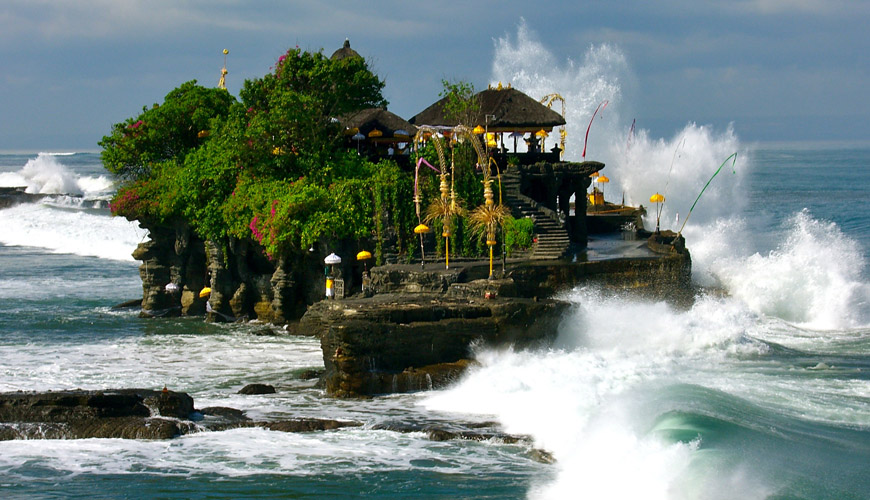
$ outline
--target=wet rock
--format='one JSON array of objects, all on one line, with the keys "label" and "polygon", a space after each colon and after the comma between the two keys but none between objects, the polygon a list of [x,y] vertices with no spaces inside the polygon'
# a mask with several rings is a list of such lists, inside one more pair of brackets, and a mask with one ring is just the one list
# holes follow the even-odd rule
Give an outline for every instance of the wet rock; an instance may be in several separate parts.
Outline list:
[{"label": "wet rock", "polygon": [[140,389],[125,389],[101,391],[66,391],[35,393],[21,392],[0,394],[0,439],[67,438],[108,438],[165,439],[190,432],[194,427],[192,423],[179,420],[188,418],[193,411],[193,400],[189,395],[170,391],[156,391]]},{"label": "wet rock", "polygon": [[279,432],[288,432],[292,433],[305,432],[312,432],[332,430],[349,427],[357,427],[362,426],[362,422],[342,421],[327,419],[304,418],[300,419],[276,421],[251,421],[227,422],[208,425],[208,430],[221,431],[240,428],[263,428]]},{"label": "wet rock", "polygon": [[311,380],[320,378],[323,374],[323,370],[309,369],[303,371],[299,373],[298,378],[302,380]]},{"label": "wet rock", "polygon": [[275,389],[272,385],[255,383],[247,385],[240,390],[237,394],[248,395],[253,395],[272,394],[277,393]]},{"label": "wet rock", "polygon": [[284,432],[309,432],[331,430],[348,427],[357,427],[363,425],[358,422],[342,421],[327,419],[313,419],[309,418],[307,419],[289,420],[263,423],[262,425],[270,430]]},{"label": "wet rock", "polygon": [[300,322],[300,327],[320,333],[325,369],[323,378],[328,394],[340,397],[363,397],[378,394],[424,390],[442,387],[457,379],[471,362],[471,346],[475,343],[497,346],[513,345],[520,346],[546,345],[555,335],[562,314],[569,307],[568,303],[556,300],[461,298],[418,293],[414,294],[379,294],[374,297],[321,302],[310,307]]},{"label": "wet rock", "polygon": [[250,419],[245,415],[244,411],[233,408],[225,407],[207,407],[198,411],[204,416],[211,417],[216,417],[228,421],[249,421]]}]

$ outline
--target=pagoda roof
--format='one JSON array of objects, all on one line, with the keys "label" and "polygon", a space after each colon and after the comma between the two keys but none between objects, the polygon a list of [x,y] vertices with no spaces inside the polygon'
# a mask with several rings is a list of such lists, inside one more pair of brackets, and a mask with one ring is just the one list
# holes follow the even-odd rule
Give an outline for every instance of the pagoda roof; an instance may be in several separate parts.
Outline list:
[{"label": "pagoda roof", "polygon": [[395,114],[383,108],[368,108],[356,112],[350,113],[339,118],[339,122],[344,126],[346,130],[358,129],[359,132],[367,136],[372,130],[377,129],[382,132],[384,138],[394,137],[396,131],[404,130],[407,134],[412,137],[416,134],[417,128],[407,121]]},{"label": "pagoda roof", "polygon": [[346,39],[342,47],[334,52],[330,58],[332,60],[339,60],[344,59],[350,57],[361,57],[360,54],[350,47],[349,39]]},{"label": "pagoda roof", "polygon": [[[508,87],[504,88],[500,86],[496,88],[489,88],[478,93],[472,98],[478,100],[480,107],[479,111],[472,119],[474,123],[463,124],[472,127],[479,125],[487,127],[490,132],[552,130],[552,128],[566,123],[563,117],[558,113],[518,90]],[[460,124],[455,120],[448,120],[443,111],[448,97],[444,97],[408,120],[411,124],[418,125],[443,126],[454,126]],[[487,122],[486,115],[495,116]]]}]

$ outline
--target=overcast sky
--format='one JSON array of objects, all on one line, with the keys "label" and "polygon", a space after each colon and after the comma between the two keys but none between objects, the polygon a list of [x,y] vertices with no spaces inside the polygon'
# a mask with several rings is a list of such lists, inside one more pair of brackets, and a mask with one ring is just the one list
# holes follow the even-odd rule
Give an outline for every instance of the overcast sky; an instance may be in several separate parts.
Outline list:
[{"label": "overcast sky", "polygon": [[523,2],[510,0],[462,2],[275,0],[244,1],[153,0],[0,0],[0,150],[98,150],[97,142],[117,123],[158,101],[179,84],[194,78],[204,85],[216,85],[223,62],[222,49],[229,49],[227,87],[236,96],[244,80],[264,75],[280,54],[294,46],[330,54],[347,39],[386,82],[385,95],[392,111],[408,119],[438,99],[442,79],[469,81],[480,90],[492,81],[496,45],[515,38],[521,23],[552,55],[556,65],[581,60],[592,45],[610,44],[624,54],[632,83],[633,111],[654,136],[669,137],[689,121],[726,128],[730,122],[739,136],[746,141],[870,140],[870,33],[870,2],[863,0],[744,0],[701,2],[696,0]]}]

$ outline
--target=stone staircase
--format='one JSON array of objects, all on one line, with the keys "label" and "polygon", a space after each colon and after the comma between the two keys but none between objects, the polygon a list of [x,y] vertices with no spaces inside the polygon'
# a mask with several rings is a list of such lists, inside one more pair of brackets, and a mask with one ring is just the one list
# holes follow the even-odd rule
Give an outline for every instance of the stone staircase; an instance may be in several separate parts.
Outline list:
[{"label": "stone staircase", "polygon": [[565,256],[570,246],[570,238],[556,212],[542,205],[520,192],[520,174],[516,166],[510,166],[501,175],[502,194],[504,198],[504,203],[510,207],[512,215],[516,218],[529,217],[533,219],[537,241],[533,246],[529,258],[541,260],[561,258]]}]

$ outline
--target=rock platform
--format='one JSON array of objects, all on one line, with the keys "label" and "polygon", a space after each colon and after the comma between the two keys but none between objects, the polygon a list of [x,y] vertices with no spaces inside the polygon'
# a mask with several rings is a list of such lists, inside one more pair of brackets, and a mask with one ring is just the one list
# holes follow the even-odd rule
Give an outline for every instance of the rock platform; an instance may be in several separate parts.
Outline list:
[{"label": "rock platform", "polygon": [[365,294],[341,300],[324,300],[310,306],[296,327],[297,332],[320,336],[325,368],[323,379],[327,394],[338,397],[365,397],[379,394],[416,391],[442,387],[454,380],[474,362],[473,347],[513,347],[545,346],[558,335],[558,325],[572,304],[557,298],[559,293],[580,285],[591,284],[607,289],[616,289],[643,296],[670,300],[678,304],[692,301],[691,262],[687,251],[656,255],[641,248],[644,242],[628,242],[626,248],[609,255],[584,255],[582,260],[532,260],[507,262],[503,272],[498,268],[493,279],[489,279],[489,263],[480,261],[452,263],[448,270],[442,264],[378,266],[371,270],[370,287]]}]

